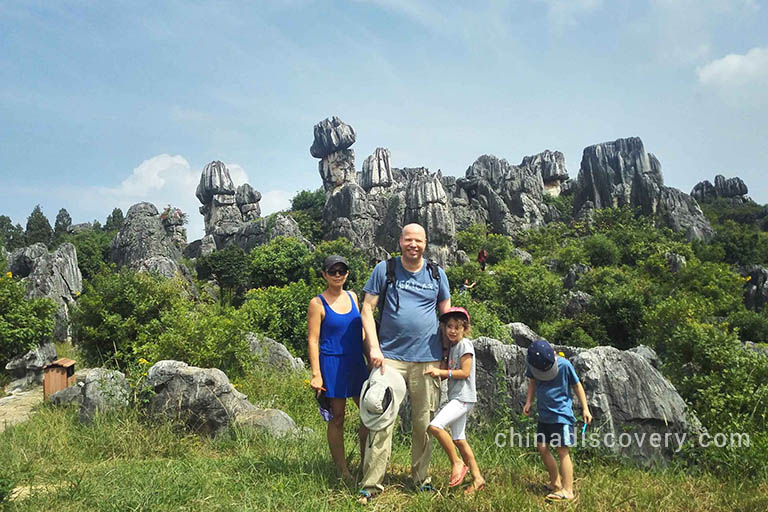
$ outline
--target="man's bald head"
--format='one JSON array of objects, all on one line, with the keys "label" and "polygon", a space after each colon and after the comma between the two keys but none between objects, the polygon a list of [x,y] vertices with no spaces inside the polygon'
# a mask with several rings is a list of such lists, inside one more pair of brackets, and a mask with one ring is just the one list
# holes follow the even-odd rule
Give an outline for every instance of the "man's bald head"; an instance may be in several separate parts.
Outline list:
[{"label": "man's bald head", "polygon": [[403,240],[407,235],[414,236],[419,236],[426,244],[426,232],[424,228],[420,224],[416,223],[411,223],[406,225],[402,228],[401,233],[400,240]]}]

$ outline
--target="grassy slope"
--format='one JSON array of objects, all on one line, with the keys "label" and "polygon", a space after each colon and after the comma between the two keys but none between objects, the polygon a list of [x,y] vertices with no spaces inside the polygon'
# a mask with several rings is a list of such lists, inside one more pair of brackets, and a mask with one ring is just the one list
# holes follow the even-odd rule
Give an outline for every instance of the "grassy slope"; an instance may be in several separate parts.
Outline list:
[{"label": "grassy slope", "polygon": [[[19,486],[60,486],[46,492],[35,491],[25,500],[6,504],[6,510],[45,510],[54,502],[59,510],[156,510],[360,510],[354,499],[354,489],[346,489],[335,477],[324,435],[324,425],[315,409],[302,375],[288,378],[260,374],[239,385],[259,406],[281,406],[302,426],[312,428],[299,439],[278,440],[248,432],[237,432],[213,440],[186,433],[169,423],[149,423],[133,412],[101,417],[90,426],[80,425],[75,410],[56,410],[45,406],[28,422],[0,433],[0,454],[0,468]],[[481,433],[470,431],[470,439],[489,484],[487,489],[474,498],[466,498],[461,491],[447,491],[448,460],[436,444],[431,470],[440,491],[433,494],[416,494],[409,487],[409,442],[405,435],[396,435],[386,491],[369,509],[388,510],[537,510],[542,508],[578,510],[768,510],[768,487],[766,483],[722,481],[710,475],[690,475],[680,469],[646,471],[600,456],[581,457],[575,452],[578,503],[547,506],[542,498],[545,474],[535,450],[496,448],[491,430]],[[351,454],[353,471],[359,464],[353,432],[354,415],[348,424],[347,451]]]}]

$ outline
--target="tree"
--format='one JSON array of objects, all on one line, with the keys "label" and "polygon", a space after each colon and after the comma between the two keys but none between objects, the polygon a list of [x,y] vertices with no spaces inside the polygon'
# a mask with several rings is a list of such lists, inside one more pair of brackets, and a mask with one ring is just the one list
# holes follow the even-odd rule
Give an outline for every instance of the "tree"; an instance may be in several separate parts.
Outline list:
[{"label": "tree", "polygon": [[48,246],[53,242],[53,230],[48,220],[43,213],[39,204],[35,206],[27,221],[25,234],[26,242],[29,245],[40,242]]},{"label": "tree", "polygon": [[326,199],[324,189],[320,188],[314,191],[303,190],[291,199],[291,211],[287,212],[298,223],[302,234],[314,243],[319,242],[323,237],[322,224],[323,210]]},{"label": "tree", "polygon": [[119,208],[114,208],[111,214],[107,218],[104,227],[104,231],[115,231],[119,230],[122,226],[124,221],[124,216],[122,210]]},{"label": "tree", "polygon": [[67,233],[72,224],[72,220],[70,215],[66,209],[62,208],[59,211],[56,217],[54,227],[54,238],[58,241]]},{"label": "tree", "polygon": [[24,353],[40,343],[49,339],[53,332],[56,307],[51,299],[25,299],[26,286],[17,279],[13,278],[10,272],[6,274],[0,274],[0,363],[3,367],[10,358]]},{"label": "tree", "polygon": [[199,279],[214,279],[219,286],[220,296],[220,302],[224,305],[232,303],[234,298],[241,298],[247,286],[250,276],[249,260],[243,249],[235,245],[231,245],[221,250],[215,251],[209,255],[198,258],[196,268]]},{"label": "tree", "polygon": [[20,224],[14,225],[9,217],[4,215],[0,215],[0,245],[3,245],[8,251],[12,251],[18,248],[26,246],[24,231]]}]

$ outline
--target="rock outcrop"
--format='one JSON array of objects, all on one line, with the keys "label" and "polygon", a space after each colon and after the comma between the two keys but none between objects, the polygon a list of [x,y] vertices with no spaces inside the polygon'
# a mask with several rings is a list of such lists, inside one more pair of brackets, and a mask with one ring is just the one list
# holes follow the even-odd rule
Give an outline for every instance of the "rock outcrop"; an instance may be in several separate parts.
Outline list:
[{"label": "rock outcrop", "polygon": [[81,421],[90,423],[97,414],[115,410],[128,406],[130,399],[130,388],[124,374],[118,371],[101,368],[89,369],[84,375],[78,375],[76,384],[53,394],[50,397],[51,404],[55,406],[65,406],[69,404],[77,404],[79,408],[79,416]]},{"label": "rock outcrop", "polygon": [[584,216],[584,210],[626,206],[639,209],[643,214],[656,217],[658,223],[678,231],[685,232],[687,237],[692,240],[708,239],[712,234],[712,229],[695,200],[690,196],[676,189],[664,186],[660,163],[654,155],[647,153],[640,138],[634,137],[585,147],[575,190],[574,217]]},{"label": "rock outcrop", "polygon": [[746,185],[739,177],[735,177],[727,179],[721,175],[716,175],[714,185],[707,180],[697,183],[693,188],[690,195],[700,202],[710,202],[719,198],[727,198],[731,200],[733,204],[741,204],[749,200],[746,196],[748,189]]},{"label": "rock outcrop", "polygon": [[5,369],[10,372],[10,375],[13,380],[5,387],[8,393],[25,389],[32,386],[43,384],[43,367],[57,359],[57,354],[56,349],[53,343],[48,342],[42,344],[23,355],[13,358],[6,364]]},{"label": "rock outcrop", "polygon": [[224,372],[215,368],[196,368],[179,361],[165,360],[157,363],[149,369],[146,384],[154,393],[149,406],[150,413],[180,420],[193,430],[213,435],[217,434],[234,424],[239,417],[242,424],[271,429],[272,433],[280,435],[297,430],[294,422],[283,412],[262,411],[248,401],[245,395],[235,390]]},{"label": "rock outcrop", "polygon": [[177,263],[182,255],[182,249],[186,242],[185,237],[177,228],[183,224],[183,214],[168,208],[175,213],[162,218],[154,204],[143,202],[131,206],[126,214],[124,222],[114,239],[111,246],[110,259],[120,267],[125,266],[134,270],[154,272],[169,278],[173,278],[180,269]]},{"label": "rock outcrop", "polygon": [[765,304],[768,303],[768,269],[762,266],[756,265],[749,265],[737,268],[740,275],[745,278],[744,291],[744,304],[746,308],[756,312],[761,311]]},{"label": "rock outcrop", "polygon": [[314,141],[310,148],[310,152],[313,157],[320,159],[319,170],[325,191],[329,194],[335,192],[345,185],[351,183],[356,183],[357,175],[356,176],[354,150],[350,149],[356,140],[355,131],[351,126],[341,121],[338,117],[327,118],[314,126]]},{"label": "rock outcrop", "polygon": [[282,371],[292,371],[301,370],[305,367],[301,358],[293,357],[284,345],[270,338],[254,333],[249,333],[246,338],[249,343],[250,351],[255,357],[258,363]]},{"label": "rock outcrop", "polygon": [[368,193],[375,194],[392,185],[394,181],[393,171],[391,165],[391,152],[385,148],[377,148],[373,154],[367,157],[363,164],[359,183],[364,190]]},{"label": "rock outcrop", "polygon": [[14,275],[24,278],[27,288],[26,297],[31,298],[50,298],[57,304],[57,308],[54,333],[54,339],[63,340],[68,339],[71,333],[69,311],[82,289],[82,276],[78,266],[77,253],[73,244],[65,243],[58,247],[54,252],[50,253],[45,245],[40,242],[30,246],[13,251],[9,258],[9,268]]},{"label": "rock outcrop", "polygon": [[[621,351],[612,347],[599,347],[587,350],[556,346],[572,363],[583,384],[594,420],[588,432],[599,435],[612,434],[616,440],[620,434],[630,434],[632,443],[625,447],[616,444],[607,447],[617,452],[647,460],[655,457],[670,456],[676,445],[655,447],[647,441],[650,434],[692,434],[700,431],[700,424],[671,384],[652,366],[646,357],[630,351]],[[521,413],[526,399],[527,380],[525,376],[527,350],[516,345],[506,345],[496,340],[482,337],[474,341],[477,360],[477,374],[476,379],[479,402],[472,413],[490,419],[499,409],[499,401],[505,401],[510,410],[517,414]],[[574,396],[574,409],[577,413],[581,410]]]}]

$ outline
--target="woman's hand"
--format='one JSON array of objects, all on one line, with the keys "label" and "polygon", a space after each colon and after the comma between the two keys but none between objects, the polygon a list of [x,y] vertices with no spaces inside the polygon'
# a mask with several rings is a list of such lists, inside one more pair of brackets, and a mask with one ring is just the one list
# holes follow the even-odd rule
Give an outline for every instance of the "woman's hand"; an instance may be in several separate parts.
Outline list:
[{"label": "woman's hand", "polygon": [[372,367],[375,368],[381,367],[382,375],[384,372],[384,356],[379,348],[372,348],[370,352],[370,362]]},{"label": "woman's hand", "polygon": [[323,389],[323,380],[321,375],[316,375],[311,378],[310,383],[310,387],[314,390],[315,390],[317,395],[321,394],[320,393]]}]

